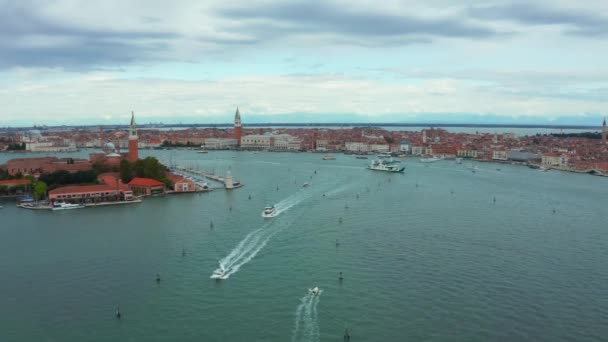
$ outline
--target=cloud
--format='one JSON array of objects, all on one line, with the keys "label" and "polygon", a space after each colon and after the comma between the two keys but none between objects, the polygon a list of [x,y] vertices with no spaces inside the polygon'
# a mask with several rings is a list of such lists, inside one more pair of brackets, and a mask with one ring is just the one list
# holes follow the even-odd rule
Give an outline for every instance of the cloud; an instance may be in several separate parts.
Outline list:
[{"label": "cloud", "polygon": [[572,35],[595,37],[603,37],[608,35],[608,17],[589,10],[582,10],[578,8],[560,8],[553,5],[549,6],[545,6],[531,2],[523,2],[521,3],[503,4],[472,7],[468,10],[468,14],[474,17],[487,20],[506,20],[528,25],[562,25],[566,26],[564,33]]},{"label": "cloud", "polygon": [[[348,38],[369,39],[376,39],[392,38],[391,43],[399,44],[397,37],[409,38],[414,37],[434,37],[479,39],[499,36],[504,34],[489,27],[470,23],[463,17],[424,17],[413,14],[394,14],[378,11],[377,7],[353,9],[353,4],[341,4],[333,2],[273,2],[254,6],[232,6],[219,9],[217,13],[225,19],[243,23],[233,28],[247,32],[251,32],[271,38],[291,34],[327,34],[340,36]],[[411,41],[405,38],[406,43]]]},{"label": "cloud", "polygon": [[144,60],[153,55],[156,60],[168,47],[167,41],[181,37],[177,33],[166,31],[121,30],[109,27],[105,29],[93,28],[62,21],[58,18],[54,18],[44,15],[37,10],[37,3],[23,2],[0,1],[0,68],[5,68],[17,66],[34,67],[62,67],[68,69],[77,69],[103,65],[112,65],[128,63],[138,60]]}]

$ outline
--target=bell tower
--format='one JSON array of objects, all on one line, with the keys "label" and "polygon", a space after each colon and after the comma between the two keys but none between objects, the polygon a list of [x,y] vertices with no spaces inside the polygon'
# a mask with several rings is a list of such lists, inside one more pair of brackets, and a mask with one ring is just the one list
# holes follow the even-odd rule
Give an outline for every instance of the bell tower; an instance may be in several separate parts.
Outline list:
[{"label": "bell tower", "polygon": [[240,147],[241,145],[242,129],[240,112],[238,106],[235,114],[234,125],[234,134],[235,138],[237,141],[237,146]]},{"label": "bell tower", "polygon": [[134,117],[134,113],[132,110],[132,116],[129,131],[129,146],[128,159],[130,162],[134,162],[138,160],[139,159],[138,154],[138,138],[135,120]]}]

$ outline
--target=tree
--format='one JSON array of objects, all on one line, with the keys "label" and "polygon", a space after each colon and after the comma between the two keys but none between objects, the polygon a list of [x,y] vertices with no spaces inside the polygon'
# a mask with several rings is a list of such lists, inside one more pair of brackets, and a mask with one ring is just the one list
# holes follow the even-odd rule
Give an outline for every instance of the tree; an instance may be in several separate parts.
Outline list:
[{"label": "tree", "polygon": [[34,189],[34,195],[37,200],[39,200],[45,197],[46,195],[47,189],[47,185],[46,183],[42,181],[38,181],[35,186]]},{"label": "tree", "polygon": [[124,184],[130,182],[133,177],[133,171],[132,166],[128,161],[123,159],[120,163],[119,168],[120,178]]}]

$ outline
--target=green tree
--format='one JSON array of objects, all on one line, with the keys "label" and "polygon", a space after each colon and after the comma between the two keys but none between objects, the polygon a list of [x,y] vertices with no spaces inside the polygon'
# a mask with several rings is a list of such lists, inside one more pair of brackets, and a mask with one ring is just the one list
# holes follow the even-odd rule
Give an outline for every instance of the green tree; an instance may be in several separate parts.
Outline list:
[{"label": "green tree", "polygon": [[133,170],[132,166],[128,161],[123,159],[120,163],[119,168],[120,178],[124,184],[130,182],[133,177]]},{"label": "green tree", "polygon": [[46,183],[42,181],[38,181],[35,186],[34,189],[34,195],[37,200],[39,200],[45,197],[46,195],[47,189],[47,185]]}]

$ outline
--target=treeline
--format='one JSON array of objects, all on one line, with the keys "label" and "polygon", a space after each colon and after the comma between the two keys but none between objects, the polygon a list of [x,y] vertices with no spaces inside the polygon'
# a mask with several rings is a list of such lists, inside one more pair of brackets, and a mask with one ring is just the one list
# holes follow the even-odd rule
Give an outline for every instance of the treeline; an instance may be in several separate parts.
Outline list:
[{"label": "treeline", "polygon": [[25,142],[23,143],[15,143],[9,144],[6,150],[11,151],[16,151],[25,150],[26,148],[26,144]]},{"label": "treeline", "polygon": [[86,184],[97,184],[97,177],[99,173],[97,171],[93,170],[78,171],[73,173],[63,170],[50,173],[44,173],[40,175],[39,180],[47,184],[49,190],[65,185]]},{"label": "treeline", "polygon": [[162,182],[169,186],[171,185],[171,181],[166,177],[166,167],[159,162],[155,157],[148,157],[147,158],[138,160],[135,162],[130,162],[126,160],[122,160],[119,167],[120,177],[123,183],[127,183],[136,177],[151,178]]},{"label": "treeline", "polygon": [[583,132],[579,133],[551,133],[550,136],[564,138],[572,137],[579,138],[597,139],[601,139],[601,133],[599,132]]},{"label": "treeline", "polygon": [[161,147],[200,147],[200,144],[195,144],[189,141],[188,141],[184,144],[185,143],[172,142],[165,140],[161,145]]}]

